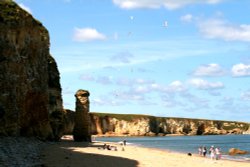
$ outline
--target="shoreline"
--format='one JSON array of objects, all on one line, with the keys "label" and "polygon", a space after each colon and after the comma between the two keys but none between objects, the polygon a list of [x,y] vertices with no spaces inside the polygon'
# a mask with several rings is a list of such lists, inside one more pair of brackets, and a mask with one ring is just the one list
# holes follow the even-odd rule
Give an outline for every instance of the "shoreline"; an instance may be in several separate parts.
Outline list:
[{"label": "shoreline", "polygon": [[[136,142],[134,143],[130,143],[130,144],[141,147],[147,148],[158,149],[164,151],[171,152],[175,153],[186,154],[190,152],[191,154],[196,155],[199,157],[203,157],[198,155],[198,145],[196,152],[194,147],[191,151],[190,148],[187,152],[187,150],[175,150],[170,148],[160,147],[152,147],[149,145],[144,145]],[[249,156],[250,152],[246,154],[249,154],[247,155],[239,155],[231,156],[229,155],[227,149],[226,151],[224,150],[221,155],[221,159],[226,160],[240,162],[245,162],[250,163],[250,158]],[[133,139],[133,137],[137,138],[141,138],[145,137],[149,138],[160,137],[166,137],[164,136],[98,136],[94,136],[94,140],[96,140],[100,139],[101,142],[104,142],[110,140],[107,138],[112,138],[111,141],[112,142],[119,142],[116,140],[112,140],[116,138],[116,137],[120,139],[120,141],[124,140],[125,139],[128,140],[131,138]],[[166,136],[167,137],[182,136],[184,135],[168,135],[170,136]],[[237,134],[231,135],[220,135],[223,136],[238,136],[238,134],[236,135]],[[210,154],[207,154],[206,158],[210,158]],[[123,140],[123,137],[125,138]],[[212,144],[210,145],[215,145],[213,144]],[[217,134],[216,136],[218,136]]]},{"label": "shoreline", "polygon": [[[47,167],[55,167],[60,166],[75,167],[79,166],[92,167],[118,167],[160,167],[164,166],[177,167],[200,167],[201,165],[204,167],[211,167],[211,163],[215,167],[220,167],[224,166],[229,167],[249,167],[249,162],[234,161],[222,159],[220,160],[213,160],[196,155],[189,156],[186,154],[154,148],[148,148],[140,146],[129,145],[125,146],[125,151],[122,151],[122,147],[119,143],[109,142],[105,142],[95,141],[91,143],[81,142],[75,142],[69,139],[64,139],[60,142],[49,145],[43,150],[42,157],[43,164]],[[101,149],[105,143],[117,147],[117,151],[104,149],[106,150]]]},{"label": "shoreline", "polygon": [[[155,150],[162,151],[168,153],[181,154],[186,155],[189,153],[187,152],[183,152],[167,149],[156,148],[143,146],[134,144],[132,144],[133,146],[138,147],[150,149]],[[216,161],[221,161],[219,160],[227,161],[242,162],[249,163],[250,165],[250,159],[248,160],[235,159],[231,158],[225,158],[223,157],[227,154],[222,154],[222,155],[221,159],[217,160],[213,160]],[[210,159],[210,155],[208,153],[206,157],[201,156],[197,153],[191,153],[193,157],[194,156],[199,158]],[[99,142],[104,142],[102,141],[96,141]],[[112,143],[111,141],[110,143]],[[237,156],[236,154],[235,156]]]},{"label": "shoreline", "polygon": [[[121,141],[117,142],[111,141],[98,141],[98,138],[118,138],[125,137],[126,140],[126,137],[130,138],[137,137],[135,138],[152,137],[164,137],[162,136],[131,136],[123,135],[119,136],[107,135],[92,135],[93,138],[92,142],[106,143],[110,143],[115,145],[117,144],[121,144]],[[128,146],[131,146],[144,148],[157,150],[166,152],[170,153],[174,153],[187,155],[189,152],[186,152],[178,151],[165,148],[161,148],[149,147],[138,144],[132,143],[127,143]],[[233,156],[230,157],[225,151],[223,155],[222,153],[222,156],[220,160],[231,161],[239,162],[243,162],[250,163],[250,158],[244,159],[243,157],[242,159],[236,158],[234,157],[238,157],[237,155]],[[210,155],[208,153],[206,157],[201,156],[196,152],[190,152],[192,155],[193,156],[199,157],[202,158],[206,158],[210,159]],[[64,135],[67,136],[71,139],[69,140],[73,140],[72,136],[70,135]],[[169,136],[186,136],[184,135],[166,135]],[[239,135],[237,134],[229,134],[232,135]]]},{"label": "shoreline", "polygon": [[[157,148],[142,146],[143,145],[138,145],[131,143],[126,146],[136,147],[148,149],[160,151],[168,153],[179,154],[185,155],[188,156],[188,152],[184,153],[186,152],[179,152],[174,150],[166,149]],[[227,161],[240,162],[249,163],[250,165],[250,159],[248,160],[232,159],[228,158],[227,160],[227,158],[223,158],[223,155],[221,159],[217,160],[211,160],[210,157],[210,156],[208,153],[206,157],[201,156],[197,153],[192,153],[192,156],[205,159],[209,159],[209,160],[214,161],[222,161],[220,160]],[[106,142],[109,143],[116,145],[118,143],[112,142]],[[102,143],[107,143],[102,141],[97,141],[95,142]]]}]

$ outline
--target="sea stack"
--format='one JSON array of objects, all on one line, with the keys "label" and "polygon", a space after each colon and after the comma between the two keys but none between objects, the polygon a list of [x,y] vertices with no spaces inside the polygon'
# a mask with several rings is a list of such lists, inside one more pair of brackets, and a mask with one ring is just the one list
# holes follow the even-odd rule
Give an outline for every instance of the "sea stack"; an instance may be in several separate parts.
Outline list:
[{"label": "sea stack", "polygon": [[75,95],[76,99],[76,103],[75,120],[75,125],[73,131],[73,133],[74,141],[78,141],[79,142],[84,141],[91,142],[90,126],[89,107],[89,98],[88,98],[90,94],[87,90],[78,90]]}]

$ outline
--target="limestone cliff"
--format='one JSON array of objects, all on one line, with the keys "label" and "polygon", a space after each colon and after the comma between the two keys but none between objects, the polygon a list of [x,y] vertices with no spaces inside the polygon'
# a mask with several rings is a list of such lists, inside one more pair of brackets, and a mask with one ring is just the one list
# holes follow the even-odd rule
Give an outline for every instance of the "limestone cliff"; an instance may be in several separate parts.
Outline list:
[{"label": "limestone cliff", "polygon": [[[95,113],[90,113],[91,131],[91,135],[108,135],[119,136],[123,135],[134,136],[153,136],[157,135],[161,136],[168,135],[207,135],[230,134],[247,134],[250,130],[250,124],[243,122],[226,121],[212,120],[194,119],[188,118],[179,118],[157,117],[144,115],[122,114]],[[74,118],[75,112],[73,111],[67,110],[67,121],[65,134],[72,134],[74,126]]]},{"label": "limestone cliff", "polygon": [[248,130],[243,132],[243,134],[250,134],[250,124]]},{"label": "limestone cliff", "polygon": [[62,108],[61,89],[59,81],[59,73],[57,69],[56,63],[49,53],[49,47],[50,45],[48,32],[39,21],[35,20],[30,14],[20,8],[17,4],[10,0],[1,0],[0,3],[0,90],[0,135],[9,136],[35,136],[47,139],[58,139],[62,133],[61,130],[63,113]]},{"label": "limestone cliff", "polygon": [[92,134],[104,135],[104,134],[117,136],[121,135],[140,136],[168,135],[172,134],[179,135],[206,135],[229,134],[242,134],[246,132],[249,128],[249,123],[238,122],[228,121],[206,120],[197,119],[179,118],[171,118],[157,117],[142,115],[131,115],[113,114],[95,113],[91,113],[91,126]]}]

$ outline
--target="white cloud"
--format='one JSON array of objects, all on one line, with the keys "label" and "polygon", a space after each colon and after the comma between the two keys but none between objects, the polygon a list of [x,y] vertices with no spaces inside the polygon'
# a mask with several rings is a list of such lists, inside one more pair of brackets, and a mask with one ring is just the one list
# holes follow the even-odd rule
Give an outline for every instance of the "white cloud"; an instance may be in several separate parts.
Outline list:
[{"label": "white cloud", "polygon": [[95,29],[91,28],[75,28],[73,38],[75,41],[84,42],[98,40],[105,40],[106,38],[106,36],[100,33]]},{"label": "white cloud", "polygon": [[199,24],[199,29],[200,31],[205,37],[213,39],[217,39],[215,38],[222,39],[228,41],[242,41],[249,42],[250,40],[250,25],[243,24],[239,25],[234,25],[227,22],[223,20],[217,19],[208,19],[210,20],[202,21]]},{"label": "white cloud", "polygon": [[140,78],[136,78],[138,79],[135,79],[135,83],[138,84],[142,85],[143,84],[151,84],[155,82],[152,80],[148,80]]},{"label": "white cloud", "polygon": [[32,14],[32,13],[31,9],[22,3],[18,4],[20,7],[29,13]]},{"label": "white cloud", "polygon": [[106,104],[105,100],[99,98],[95,98],[91,100],[91,103],[94,105],[105,105]]},{"label": "white cloud", "polygon": [[144,96],[144,93],[146,92],[137,92],[133,89],[132,89],[128,91],[123,91],[119,90],[115,91],[112,93],[115,98],[121,100],[125,100],[127,102],[133,102],[144,101],[146,100]]},{"label": "white cloud", "polygon": [[237,64],[233,66],[231,71],[233,76],[235,77],[239,77],[250,76],[250,64],[248,65],[247,65],[240,63],[241,64]]},{"label": "white cloud", "polygon": [[171,0],[113,0],[113,3],[121,8],[127,9],[144,8],[157,8],[164,7],[171,10],[172,9],[177,9],[185,6],[188,5],[201,3],[212,4],[220,3],[223,0],[173,0],[175,1]]},{"label": "white cloud", "polygon": [[167,85],[163,85],[156,83],[151,83],[149,87],[150,87],[151,90],[160,92],[171,93],[183,92],[187,90],[187,89],[184,84],[180,81],[176,80],[177,81],[174,81]]},{"label": "white cloud", "polygon": [[143,86],[140,85],[136,87],[133,89],[133,92],[140,94],[142,94],[150,92],[150,91],[149,87],[145,86],[141,85]]},{"label": "white cloud", "polygon": [[184,85],[181,81],[173,81],[173,82],[169,84],[168,89],[170,91],[179,92],[187,90],[186,89]]},{"label": "white cloud", "polygon": [[193,86],[198,89],[206,90],[213,89],[220,89],[224,88],[224,84],[220,82],[209,82],[205,80],[196,78],[197,79],[193,79],[189,80],[189,84]]},{"label": "white cloud", "polygon": [[151,83],[153,84],[150,84],[151,89],[154,90],[160,90],[161,89],[161,85],[160,85],[156,83]]},{"label": "white cloud", "polygon": [[225,74],[224,70],[220,67],[220,65],[212,63],[213,64],[203,65],[199,66],[193,73],[194,76],[221,76]]},{"label": "white cloud", "polygon": [[144,84],[146,86],[140,87],[141,93],[143,89],[143,93],[144,92],[156,91],[157,92],[174,93],[186,91],[187,89],[184,84],[180,81],[174,81],[167,85],[163,85],[158,83],[153,82],[155,81],[149,80],[144,80],[144,82],[141,82],[141,83],[137,81],[136,83],[140,85]]},{"label": "white cloud", "polygon": [[193,20],[193,16],[191,14],[188,14],[181,16],[181,19],[180,17],[181,21],[186,22],[191,22]]},{"label": "white cloud", "polygon": [[96,106],[106,106],[104,105],[111,106],[117,106],[122,104],[121,102],[114,100],[109,99],[107,96],[103,97],[105,96],[101,96],[101,97],[90,99],[91,103],[92,104]]}]

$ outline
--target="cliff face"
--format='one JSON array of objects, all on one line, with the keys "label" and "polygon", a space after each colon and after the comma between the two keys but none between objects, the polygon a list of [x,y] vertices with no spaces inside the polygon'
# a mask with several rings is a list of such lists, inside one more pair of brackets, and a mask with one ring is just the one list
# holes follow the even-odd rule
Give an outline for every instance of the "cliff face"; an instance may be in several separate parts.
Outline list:
[{"label": "cliff face", "polygon": [[250,134],[250,125],[248,129],[248,130],[243,132],[243,134]]},{"label": "cliff face", "polygon": [[229,134],[243,134],[250,128],[248,123],[235,122],[225,121],[201,120],[195,119],[173,118],[162,118],[149,116],[131,115],[128,118],[128,115],[107,114],[95,113],[91,113],[91,126],[92,134],[96,134],[101,135],[105,134],[110,135],[114,135],[118,136],[120,135],[143,136],[166,135],[170,134],[183,135],[206,135]]},{"label": "cliff face", "polygon": [[62,108],[61,89],[59,81],[59,73],[55,62],[49,53],[49,36],[48,32],[39,21],[35,20],[32,16],[10,0],[1,0],[0,3],[0,90],[0,135],[13,136],[37,136],[43,138],[58,138],[62,132],[60,132],[60,124],[63,115]]},{"label": "cliff face", "polygon": [[65,121],[65,113],[63,109],[62,99],[62,95],[61,93],[62,91],[60,83],[60,76],[56,62],[52,56],[50,54],[48,57],[48,84],[49,90],[48,88],[49,98],[49,115],[50,125],[52,129],[53,135],[53,140],[59,140],[63,134],[65,126],[64,127]]},{"label": "cliff face", "polygon": [[151,132],[150,125],[150,120],[142,117],[143,118],[138,118],[132,121],[120,120],[116,118],[110,117],[108,116],[100,117],[96,115],[91,114],[91,128],[92,134],[100,134],[98,135],[107,134],[122,135],[143,136],[150,133]]}]

